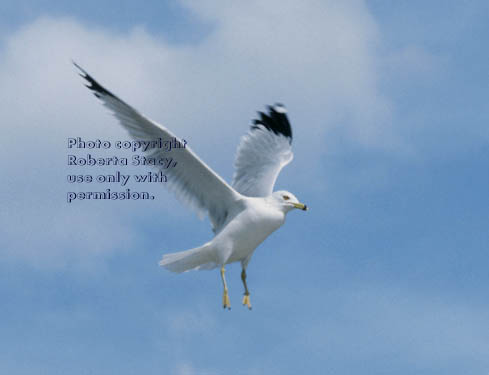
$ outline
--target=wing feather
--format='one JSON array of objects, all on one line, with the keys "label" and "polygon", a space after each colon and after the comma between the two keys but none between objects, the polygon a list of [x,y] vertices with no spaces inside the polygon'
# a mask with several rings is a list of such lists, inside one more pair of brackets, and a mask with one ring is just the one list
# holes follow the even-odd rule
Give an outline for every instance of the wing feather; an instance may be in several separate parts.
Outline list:
[{"label": "wing feather", "polygon": [[284,106],[280,104],[276,104],[268,107],[269,113],[258,112],[259,118],[255,120],[248,133],[243,136],[238,147],[235,163],[235,171],[232,186],[240,193],[246,196],[257,197],[265,197],[271,195],[278,175],[283,167],[289,163],[293,159],[293,155],[291,146],[292,138],[292,132],[290,124],[286,114],[286,110]]},{"label": "wing feather", "polygon": [[[231,209],[236,207],[242,196],[237,192],[209,167],[190,149],[187,145],[185,148],[175,148],[170,153],[159,148],[150,148],[145,153],[146,157],[163,158],[172,157],[177,163],[175,167],[166,169],[159,167],[169,177],[166,185],[179,199],[197,211],[200,216],[207,214],[211,221],[214,231],[219,231],[226,222]],[[135,140],[144,141],[154,141],[160,138],[165,141],[174,139],[181,142],[179,138],[163,126],[147,118],[103,87],[91,77],[88,73],[75,63],[74,64],[81,72],[81,76],[88,81],[87,87],[101,100],[106,107],[110,109],[121,124]]]}]

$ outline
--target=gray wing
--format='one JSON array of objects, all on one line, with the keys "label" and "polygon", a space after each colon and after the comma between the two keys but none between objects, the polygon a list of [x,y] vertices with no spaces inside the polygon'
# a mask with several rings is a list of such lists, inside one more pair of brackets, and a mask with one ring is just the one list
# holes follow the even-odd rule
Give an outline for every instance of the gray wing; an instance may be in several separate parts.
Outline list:
[{"label": "gray wing", "polygon": [[[168,177],[168,181],[164,184],[182,201],[198,212],[199,216],[207,214],[211,221],[214,231],[218,231],[225,223],[230,211],[243,197],[230,186],[216,173],[201,160],[187,145],[185,148],[173,149],[170,154],[177,165],[173,168],[164,169],[160,167]],[[102,101],[105,106],[111,110],[120,123],[134,139],[142,141],[152,141],[160,138],[165,141],[174,139],[182,141],[163,126],[147,118],[100,85],[85,71],[75,63],[74,64],[81,71],[80,75],[88,81],[87,87],[92,91],[94,95]],[[167,158],[169,153],[160,148],[152,148],[145,152],[145,156],[156,158]]]},{"label": "gray wing", "polygon": [[282,168],[289,163],[293,159],[293,155],[291,146],[292,138],[292,130],[287,116],[285,107],[279,103],[268,107],[268,114],[259,111],[259,119],[255,119],[248,133],[242,137],[238,148],[235,163],[235,171],[232,186],[240,193],[246,196],[257,197],[265,197],[272,194],[275,182]]}]

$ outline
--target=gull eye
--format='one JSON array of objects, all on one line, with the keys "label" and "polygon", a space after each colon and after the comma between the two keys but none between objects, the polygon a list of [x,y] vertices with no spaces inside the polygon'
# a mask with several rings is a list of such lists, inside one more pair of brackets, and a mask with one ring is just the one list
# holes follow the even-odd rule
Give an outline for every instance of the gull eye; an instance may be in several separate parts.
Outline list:
[{"label": "gull eye", "polygon": [[283,199],[285,200],[289,200],[291,198],[287,195],[283,195]]}]

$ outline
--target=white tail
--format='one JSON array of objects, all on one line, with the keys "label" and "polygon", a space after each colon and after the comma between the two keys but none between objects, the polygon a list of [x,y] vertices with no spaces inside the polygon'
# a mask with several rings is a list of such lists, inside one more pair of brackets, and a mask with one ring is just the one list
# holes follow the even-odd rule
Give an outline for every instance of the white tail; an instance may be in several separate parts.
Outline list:
[{"label": "white tail", "polygon": [[160,265],[173,272],[179,273],[195,269],[211,269],[217,267],[217,265],[215,261],[211,249],[209,242],[201,247],[169,254],[165,254],[159,264]]}]

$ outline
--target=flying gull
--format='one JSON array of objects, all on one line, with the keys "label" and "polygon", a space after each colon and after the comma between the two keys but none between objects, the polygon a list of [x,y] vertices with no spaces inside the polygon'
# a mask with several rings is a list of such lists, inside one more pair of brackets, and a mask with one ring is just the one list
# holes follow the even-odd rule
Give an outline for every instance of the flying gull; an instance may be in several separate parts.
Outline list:
[{"label": "flying gull", "polygon": [[[293,209],[307,210],[307,206],[299,201],[292,193],[285,191],[272,191],[280,170],[294,158],[291,148],[292,132],[285,107],[279,103],[268,107],[267,113],[258,112],[258,118],[254,120],[248,133],[243,136],[237,150],[233,181],[231,186],[197,156],[188,146],[174,151],[172,156],[179,166],[164,171],[168,178],[166,185],[182,201],[197,211],[199,215],[208,214],[215,235],[212,240],[197,248],[164,255],[159,264],[169,270],[178,273],[194,270],[212,269],[219,267],[223,286],[223,308],[231,308],[225,276],[225,265],[240,261],[242,268],[241,277],[244,287],[244,295],[242,303],[251,309],[250,296],[246,281],[246,269],[254,251],[268,236],[284,224],[286,214]],[[173,133],[163,126],[147,118],[103,87],[78,65],[74,63],[88,83],[86,86],[111,110],[120,123],[134,139],[151,141],[157,139],[178,139]],[[154,148],[146,151],[148,157],[160,158],[166,156],[162,149]]]}]

